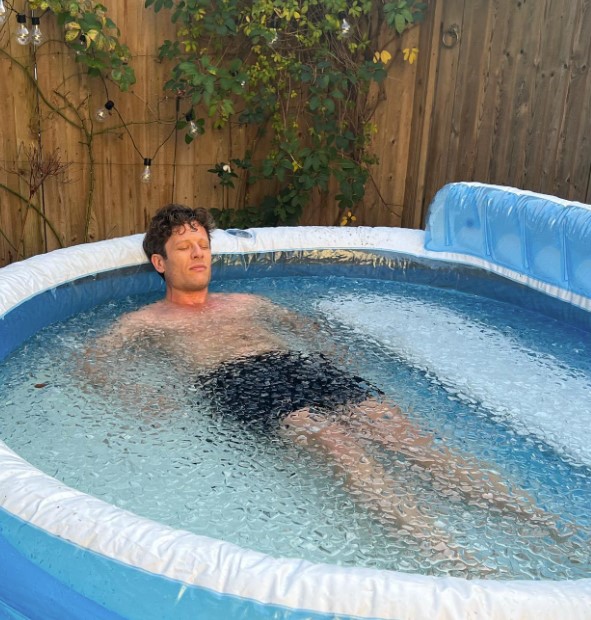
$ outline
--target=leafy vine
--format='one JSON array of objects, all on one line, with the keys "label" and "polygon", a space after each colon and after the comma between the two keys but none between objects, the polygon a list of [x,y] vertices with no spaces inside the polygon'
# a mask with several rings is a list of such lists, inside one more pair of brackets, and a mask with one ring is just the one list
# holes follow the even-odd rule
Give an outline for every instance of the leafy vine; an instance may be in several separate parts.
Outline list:
[{"label": "leafy vine", "polygon": [[77,62],[86,65],[90,76],[100,76],[108,73],[111,80],[124,92],[135,83],[135,73],[129,63],[131,54],[129,48],[119,41],[120,31],[114,22],[107,15],[107,9],[104,5],[87,0],[28,0],[31,10],[50,11],[56,15],[59,24],[64,27],[64,40],[76,53]]},{"label": "leafy vine", "polygon": [[[255,137],[242,155],[231,162],[241,173],[241,182],[248,185],[261,181],[274,181],[277,187],[257,205],[242,204],[238,210],[221,210],[216,214],[221,226],[293,224],[297,222],[313,191],[327,193],[333,182],[338,186],[336,200],[342,214],[352,212],[363,197],[371,166],[377,161],[368,148],[376,128],[371,120],[375,108],[370,103],[370,85],[383,83],[391,56],[387,50],[374,49],[383,25],[398,35],[422,19],[426,5],[415,0],[400,0],[378,3],[366,0],[251,0],[244,2],[221,0],[146,0],[144,5],[158,12],[167,8],[178,27],[177,39],[164,41],[160,48],[160,58],[176,61],[165,89],[186,99],[191,107],[190,114],[210,118],[214,127],[223,127],[229,123],[257,127]],[[220,164],[211,171],[233,188],[235,179],[220,174]],[[413,63],[417,49],[405,51],[406,60]],[[339,222],[354,222],[352,217],[340,215]]]},{"label": "leafy vine", "polygon": [[[177,100],[177,111],[169,133],[153,155],[180,130],[184,132],[187,145],[211,127],[247,126],[251,139],[239,156],[210,168],[225,193],[238,188],[236,208],[221,208],[216,215],[221,227],[239,227],[296,223],[315,192],[325,197],[334,192],[340,213],[335,223],[350,224],[356,220],[355,209],[363,197],[376,158],[370,151],[370,142],[377,129],[372,120],[376,104],[375,90],[385,79],[393,57],[386,48],[394,38],[422,19],[427,4],[412,0],[252,0],[145,0],[145,6],[157,12],[167,10],[177,27],[177,39],[164,41],[159,50],[160,58],[172,61],[172,69],[163,90]],[[126,92],[136,82],[129,49],[120,39],[120,32],[102,4],[88,0],[28,0],[28,7],[33,13],[53,14],[63,29],[63,41],[75,54],[76,63],[85,66],[89,76],[102,79],[107,94],[107,80]],[[5,50],[0,51],[23,70],[38,93],[40,102],[66,122],[80,129],[89,157],[89,178],[84,239],[89,239],[94,187],[93,139],[97,134],[123,129],[142,158],[127,124],[114,104],[108,110],[119,118],[121,124],[98,131],[88,111],[68,100],[70,95],[54,91],[63,103],[56,107],[40,89],[31,70]],[[62,246],[63,241],[34,200],[47,175],[25,197],[4,184],[0,186],[26,204],[37,213]],[[251,205],[249,188],[256,183],[272,189]],[[404,61],[414,63],[418,49],[404,49]],[[39,157],[29,165],[31,174],[36,164],[48,163]],[[5,11],[16,13],[8,0],[2,2]],[[0,234],[13,250],[17,248],[2,230]],[[377,44],[385,31],[391,34],[390,40]],[[64,173],[50,168],[49,176]],[[17,254],[21,254],[22,233]]]}]

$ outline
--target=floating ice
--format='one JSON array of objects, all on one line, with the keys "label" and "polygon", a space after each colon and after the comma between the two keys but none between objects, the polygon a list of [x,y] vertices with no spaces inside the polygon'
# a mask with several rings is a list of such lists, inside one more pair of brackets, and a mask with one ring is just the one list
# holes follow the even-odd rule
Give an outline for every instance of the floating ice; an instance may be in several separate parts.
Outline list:
[{"label": "floating ice", "polygon": [[337,320],[360,335],[367,336],[408,363],[434,376],[453,395],[468,402],[478,402],[494,414],[510,422],[517,431],[541,439],[560,453],[587,465],[591,465],[591,378],[583,372],[568,368],[551,354],[529,349],[508,333],[471,319],[459,311],[434,303],[402,296],[369,294],[361,298],[350,293],[333,298],[319,300],[317,308],[330,321]]}]

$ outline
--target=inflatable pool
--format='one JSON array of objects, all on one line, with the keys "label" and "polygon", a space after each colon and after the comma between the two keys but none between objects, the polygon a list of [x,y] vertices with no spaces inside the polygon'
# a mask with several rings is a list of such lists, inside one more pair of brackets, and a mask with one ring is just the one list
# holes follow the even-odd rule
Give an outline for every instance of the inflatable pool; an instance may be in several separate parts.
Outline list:
[{"label": "inflatable pool", "polygon": [[[34,468],[0,442],[0,616],[11,618],[173,618],[234,619],[283,618],[287,619],[354,618],[396,619],[517,618],[523,619],[588,618],[591,607],[591,579],[564,581],[502,581],[425,576],[392,571],[315,564],[304,560],[275,558],[222,541],[171,528],[127,512],[69,487]],[[293,275],[326,268],[362,276],[403,278],[502,298],[512,303],[526,302],[538,310],[591,332],[591,210],[588,206],[508,188],[464,183],[443,187],[431,206],[426,232],[383,228],[285,228],[214,232],[213,250],[219,262],[250,276],[273,272]],[[142,234],[129,237],[69,248],[14,264],[0,270],[0,360],[5,358],[42,327],[107,301],[150,290],[162,290],[162,281],[148,266],[141,248]],[[514,282],[514,288],[501,286],[504,281]],[[491,275],[473,279],[473,273]]]}]

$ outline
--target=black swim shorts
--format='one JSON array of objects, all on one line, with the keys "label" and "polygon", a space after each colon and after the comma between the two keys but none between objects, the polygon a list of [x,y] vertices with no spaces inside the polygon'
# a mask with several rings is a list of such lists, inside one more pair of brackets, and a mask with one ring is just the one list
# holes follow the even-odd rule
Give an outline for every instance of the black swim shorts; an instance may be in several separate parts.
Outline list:
[{"label": "black swim shorts", "polygon": [[302,408],[312,407],[321,412],[333,411],[341,405],[358,403],[381,394],[379,390],[361,378],[342,372],[323,355],[318,353],[286,352],[268,352],[261,354],[239,358],[223,363],[211,372],[197,377],[196,386],[218,412],[222,415],[238,419],[252,429],[265,430],[277,425],[278,421],[288,414]]}]

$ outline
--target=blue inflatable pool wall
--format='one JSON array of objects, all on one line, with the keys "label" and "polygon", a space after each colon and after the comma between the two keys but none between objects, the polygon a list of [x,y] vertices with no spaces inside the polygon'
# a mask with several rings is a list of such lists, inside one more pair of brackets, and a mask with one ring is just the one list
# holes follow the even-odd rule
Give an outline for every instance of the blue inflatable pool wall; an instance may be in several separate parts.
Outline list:
[{"label": "blue inflatable pool wall", "polygon": [[591,206],[564,201],[554,197],[500,187],[479,184],[459,183],[447,185],[439,191],[429,209],[424,246],[429,250],[465,254],[479,257],[546,283],[557,286],[582,296],[591,297]]}]

